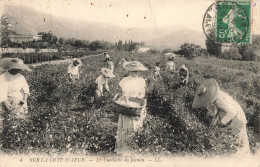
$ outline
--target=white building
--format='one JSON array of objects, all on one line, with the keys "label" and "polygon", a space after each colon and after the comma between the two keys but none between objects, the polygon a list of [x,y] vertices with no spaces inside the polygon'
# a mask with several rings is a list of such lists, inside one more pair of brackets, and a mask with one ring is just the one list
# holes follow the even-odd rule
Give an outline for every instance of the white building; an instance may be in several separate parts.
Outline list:
[{"label": "white building", "polygon": [[138,46],[135,48],[135,52],[140,53],[142,53],[149,52],[151,48],[149,47],[144,47]]},{"label": "white building", "polygon": [[33,38],[34,41],[38,41],[42,40],[43,35],[35,35]]}]

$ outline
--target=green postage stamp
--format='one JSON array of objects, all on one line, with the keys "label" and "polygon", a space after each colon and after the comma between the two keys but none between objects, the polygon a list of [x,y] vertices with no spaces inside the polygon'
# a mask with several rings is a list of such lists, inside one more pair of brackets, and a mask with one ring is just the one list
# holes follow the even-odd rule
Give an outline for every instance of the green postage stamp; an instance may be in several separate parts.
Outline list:
[{"label": "green postage stamp", "polygon": [[250,43],[251,39],[251,1],[217,1],[216,6],[216,38],[216,42],[219,43]]}]

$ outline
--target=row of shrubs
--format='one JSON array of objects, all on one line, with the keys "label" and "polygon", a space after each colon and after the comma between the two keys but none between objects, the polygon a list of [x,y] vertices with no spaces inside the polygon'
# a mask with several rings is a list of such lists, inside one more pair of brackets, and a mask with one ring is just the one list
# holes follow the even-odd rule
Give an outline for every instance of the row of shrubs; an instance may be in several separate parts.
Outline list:
[{"label": "row of shrubs", "polygon": [[[134,141],[137,153],[173,155],[192,155],[205,156],[229,154],[235,152],[237,147],[236,136],[230,135],[229,128],[210,127],[209,124],[213,113],[209,110],[203,109],[195,110],[191,109],[191,105],[195,92],[202,80],[208,77],[216,78],[221,87],[233,96],[236,95],[237,99],[245,110],[248,121],[248,132],[251,149],[255,152],[259,139],[259,93],[260,84],[255,83],[251,78],[245,77],[255,75],[247,71],[241,72],[228,69],[222,69],[221,65],[216,67],[211,64],[201,64],[182,58],[176,58],[176,65],[178,68],[181,64],[185,64],[191,72],[189,85],[186,87],[178,87],[178,75],[162,72],[163,80],[154,84],[153,88],[148,91],[147,96],[148,103],[147,107],[148,113],[142,132],[137,133]],[[93,117],[93,112],[97,115],[103,112],[105,108],[97,108],[87,104],[80,106],[80,97],[87,95],[89,83],[100,74],[100,70],[103,64],[103,57],[93,57],[88,59],[83,60],[84,65],[80,68],[81,74],[81,80],[75,84],[71,84],[67,79],[67,64],[49,65],[45,65],[34,68],[32,73],[25,74],[31,89],[31,95],[29,98],[30,117],[28,122],[24,122],[19,128],[14,130],[11,125],[6,125],[4,133],[3,145],[6,151],[15,152],[25,152],[30,151],[51,152],[53,149],[56,153],[65,152],[75,152],[80,149],[85,154],[112,154],[115,146],[115,137],[117,127],[118,115],[114,114],[107,116]],[[110,54],[114,62],[118,62],[123,57],[129,60],[139,60],[148,66],[152,67],[156,61],[162,62],[162,70],[166,61],[161,54],[154,55],[144,54],[132,54],[128,52],[111,52]],[[118,84],[126,72],[116,65],[115,72],[116,77],[109,81],[111,92],[115,93],[119,91]],[[244,85],[248,85],[247,89],[243,89]],[[110,105],[105,105],[108,110]]]},{"label": "row of shrubs", "polygon": [[66,58],[77,58],[89,55],[99,54],[104,52],[104,50],[99,50],[95,51],[83,50],[85,51],[80,51],[62,52],[58,52],[46,53],[48,52],[42,53],[18,53],[20,54],[14,53],[6,53],[2,55],[3,59],[5,57],[10,57],[19,58],[23,60],[25,64],[33,64],[35,63],[48,61],[59,60]]}]

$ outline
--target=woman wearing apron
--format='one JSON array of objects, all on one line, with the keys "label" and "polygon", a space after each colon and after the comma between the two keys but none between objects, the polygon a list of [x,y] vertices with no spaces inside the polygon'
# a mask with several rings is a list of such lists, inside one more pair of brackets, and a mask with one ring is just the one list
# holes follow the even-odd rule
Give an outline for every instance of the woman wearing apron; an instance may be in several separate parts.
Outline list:
[{"label": "woman wearing apron", "polygon": [[126,105],[132,103],[132,102],[136,102],[136,104],[140,104],[141,108],[136,110],[140,110],[140,117],[129,116],[121,114],[119,116],[117,134],[116,139],[116,143],[115,152],[118,154],[125,154],[130,153],[133,151],[132,144],[135,133],[136,132],[141,128],[142,128],[144,119],[146,116],[146,107],[145,92],[146,84],[145,79],[139,76],[141,71],[143,71],[147,70],[140,62],[136,61],[131,61],[133,62],[127,62],[123,64],[123,69],[127,71],[129,71],[130,75],[129,76],[122,79],[119,84],[122,90],[122,98]]},{"label": "woman wearing apron", "polygon": [[24,76],[19,73],[23,70],[24,71],[32,71],[28,66],[24,64],[22,60],[18,58],[4,58],[0,60],[0,65],[3,69],[7,70],[4,74],[0,75],[0,95],[1,93],[0,100],[1,105],[0,109],[1,119],[0,121],[2,121],[2,114],[4,113],[8,113],[9,117],[11,117],[13,121],[14,127],[19,126],[20,121],[25,121],[27,118],[28,107],[27,106],[27,97],[30,95],[29,90],[29,86]]}]

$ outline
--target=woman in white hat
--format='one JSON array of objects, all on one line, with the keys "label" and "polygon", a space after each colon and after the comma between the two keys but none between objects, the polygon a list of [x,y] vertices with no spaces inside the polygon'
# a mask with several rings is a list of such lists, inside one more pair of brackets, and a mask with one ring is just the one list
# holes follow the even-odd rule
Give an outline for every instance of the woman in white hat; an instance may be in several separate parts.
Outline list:
[{"label": "woman in white hat", "polygon": [[121,96],[123,100],[125,105],[127,105],[134,101],[138,103],[138,102],[143,102],[142,107],[140,110],[140,117],[128,116],[121,114],[119,116],[118,126],[116,140],[116,144],[115,151],[117,154],[130,153],[132,150],[131,144],[130,144],[134,136],[134,133],[143,126],[143,121],[146,115],[146,104],[145,95],[146,83],[144,78],[140,77],[140,71],[144,71],[147,70],[140,62],[136,61],[133,61],[129,62],[125,62],[123,65],[123,69],[127,71],[131,74],[127,77],[125,77],[120,81],[119,86],[121,87],[122,91],[122,96]]},{"label": "woman in white hat", "polygon": [[179,72],[179,76],[180,78],[179,82],[181,86],[184,86],[188,84],[189,72],[185,65],[182,65],[180,68]]},{"label": "woman in white hat", "polygon": [[229,95],[221,90],[220,89],[216,80],[212,79],[208,79],[203,83],[201,84],[196,93],[192,106],[192,108],[197,108],[206,107],[212,103],[214,104],[215,108],[215,115],[212,121],[211,125],[213,126],[217,125],[222,126],[229,126],[232,130],[232,134],[237,135],[238,135],[239,145],[239,152],[244,153],[250,153],[250,149],[249,144],[246,127],[246,123],[247,123],[245,114],[243,110],[239,104]]},{"label": "woman in white hat", "polygon": [[73,63],[68,66],[68,72],[70,79],[74,82],[79,79],[79,68],[81,65],[82,64],[80,60],[78,59],[77,59],[73,61]]},{"label": "woman in white hat", "polygon": [[97,83],[97,89],[96,87],[95,94],[96,98],[98,98],[102,96],[103,96],[103,89],[104,87],[106,91],[110,94],[111,94],[108,83],[108,81],[110,78],[114,78],[115,76],[111,70],[107,68],[102,68],[101,71],[102,74],[95,80],[96,85]]},{"label": "woman in white hat", "polygon": [[[7,112],[14,117],[22,120],[26,118],[26,115],[28,111],[27,104],[27,99],[30,94],[29,90],[29,86],[25,78],[21,73],[20,75],[20,71],[32,71],[28,66],[24,64],[22,59],[17,58],[4,58],[0,60],[0,67],[1,67],[5,70],[7,70],[4,74],[0,75],[0,104],[1,102],[0,115],[1,115],[5,112]],[[0,121],[2,121],[1,117]]]}]

